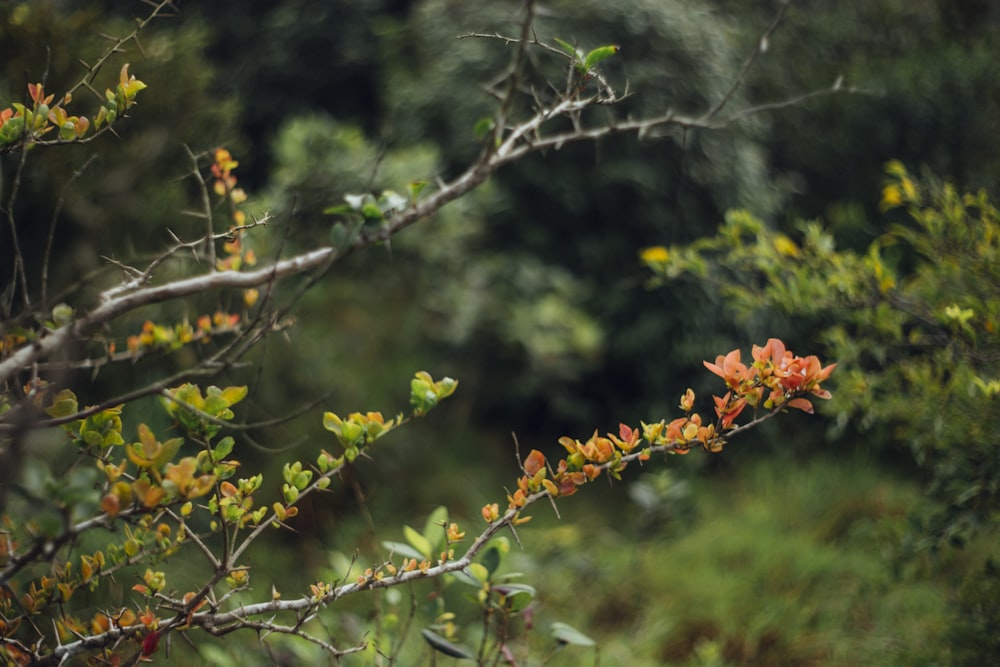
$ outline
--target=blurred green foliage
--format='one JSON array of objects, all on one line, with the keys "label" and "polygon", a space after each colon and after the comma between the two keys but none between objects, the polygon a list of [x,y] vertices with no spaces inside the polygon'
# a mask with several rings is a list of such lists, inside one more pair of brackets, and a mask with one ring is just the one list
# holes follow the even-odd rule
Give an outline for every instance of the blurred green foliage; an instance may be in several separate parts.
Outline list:
[{"label": "blurred green foliage", "polygon": [[[864,253],[838,249],[835,237],[819,222],[802,222],[796,240],[770,229],[747,212],[732,212],[714,237],[644,255],[660,279],[674,280],[688,272],[698,287],[721,295],[737,314],[772,312],[785,315],[796,337],[821,342],[827,356],[841,364],[837,390],[828,410],[835,416],[832,432],[848,442],[862,437],[870,448],[896,453],[908,450],[924,473],[928,503],[910,512],[912,525],[897,547],[904,552],[966,545],[980,533],[995,541],[1000,523],[1000,461],[996,436],[1000,390],[1000,263],[1000,216],[984,191],[965,193],[934,178],[913,179],[900,162],[890,162],[880,205],[890,221],[887,231],[875,239]],[[957,664],[978,664],[996,655],[988,628],[996,628],[996,564],[990,559],[974,566],[957,590],[961,611],[950,630]]]},{"label": "blurred green foliage", "polygon": [[880,205],[892,221],[886,233],[876,238],[864,253],[838,249],[835,237],[818,222],[802,222],[797,240],[771,230],[747,212],[731,212],[714,237],[644,255],[660,279],[674,279],[686,273],[694,278],[694,286],[720,294],[737,314],[777,312],[793,323],[794,336],[823,343],[826,355],[841,364],[837,396],[829,408],[836,418],[835,432],[877,432],[871,445],[892,448],[907,447],[930,476],[930,491],[940,503],[926,530],[933,539],[961,544],[982,525],[996,527],[1000,509],[1000,465],[993,426],[998,418],[1000,339],[1000,216],[984,191],[969,194],[930,178],[915,180],[899,162],[890,162]]},{"label": "blurred green foliage", "polygon": [[[998,182],[998,140],[990,119],[996,116],[1000,76],[993,65],[999,54],[1000,6],[984,0],[853,1],[832,3],[810,0],[791,4],[785,23],[774,35],[771,56],[761,60],[752,79],[753,94],[769,100],[816,87],[829,86],[841,75],[845,83],[870,91],[870,96],[838,98],[810,103],[769,116],[771,136],[764,144],[768,163],[792,191],[787,220],[823,215],[855,236],[850,241],[864,245],[875,209],[869,184],[879,180],[884,162],[896,158],[910,165],[924,166],[973,189]],[[773,11],[774,3],[767,0],[722,0],[721,11],[741,17],[744,25],[762,24]],[[868,212],[868,217],[851,214],[859,207]]]},{"label": "blurred green foliage", "polygon": [[893,477],[859,459],[818,457],[805,464],[778,455],[742,465],[731,473],[707,479],[691,479],[680,532],[646,529],[625,506],[614,525],[596,520],[616,491],[561,504],[562,519],[557,524],[539,515],[540,525],[521,530],[526,549],[516,566],[531,576],[544,576],[549,582],[537,622],[546,622],[548,604],[568,622],[588,629],[602,646],[602,660],[639,665],[925,665],[947,656],[948,600],[951,581],[947,564],[915,560],[893,573],[893,553],[911,510],[923,503],[918,487]]}]

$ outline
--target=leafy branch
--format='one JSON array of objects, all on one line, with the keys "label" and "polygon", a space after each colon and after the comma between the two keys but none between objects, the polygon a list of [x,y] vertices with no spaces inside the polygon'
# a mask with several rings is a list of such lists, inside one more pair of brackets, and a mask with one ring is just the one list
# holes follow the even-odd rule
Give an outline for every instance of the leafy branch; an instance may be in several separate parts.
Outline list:
[{"label": "leafy branch", "polygon": [[[323,424],[335,436],[344,452],[340,457],[321,451],[313,468],[294,461],[283,466],[282,502],[254,509],[253,497],[264,487],[262,475],[228,482],[235,468],[226,458],[234,445],[232,438],[213,439],[234,415],[230,408],[246,395],[246,388],[210,389],[207,394],[188,384],[169,391],[166,409],[203,448],[196,465],[189,456],[174,463],[180,440],[160,443],[140,426],[140,443],[124,446],[129,460],[141,469],[139,474],[128,473],[102,442],[91,448],[108,477],[108,491],[101,503],[104,513],[70,527],[54,540],[36,540],[32,548],[15,555],[0,575],[0,588],[9,588],[8,582],[44,550],[55,554],[87,531],[121,521],[134,527],[121,550],[113,550],[109,567],[102,552],[92,556],[93,570],[77,581],[66,572],[33,585],[23,603],[26,610],[72,596],[75,587],[91,585],[121,569],[193,544],[212,572],[199,589],[179,595],[167,592],[166,575],[149,569],[133,589],[147,598],[145,611],[69,642],[61,642],[48,653],[31,652],[32,664],[49,665],[99,649],[110,649],[126,638],[142,639],[141,656],[150,654],[164,635],[200,629],[216,637],[243,630],[292,635],[313,643],[335,659],[365,649],[365,642],[342,649],[302,628],[323,609],[353,595],[456,574],[489,588],[496,564],[485,565],[481,560],[501,532],[526,523],[525,509],[541,501],[553,503],[604,474],[617,479],[631,462],[644,463],[657,454],[686,454],[694,445],[718,453],[727,441],[792,407],[811,411],[806,396],[830,397],[821,385],[835,367],[823,367],[815,357],[796,357],[774,338],[764,346],[753,346],[751,365],[743,364],[738,349],[704,365],[726,382],[727,395],[715,398],[715,420],[708,424],[694,411],[695,395],[688,389],[679,403],[686,416],[632,428],[624,425],[606,438],[594,434],[585,444],[567,437],[559,439],[570,455],[553,468],[539,451],[532,451],[521,464],[523,474],[502,513],[495,503],[482,508],[486,525],[458,557],[454,548],[465,540],[465,532],[442,516],[427,520],[433,536],[408,532],[409,544],[387,543],[388,558],[352,577],[312,584],[308,595],[285,600],[276,590],[268,601],[226,603],[249,585],[249,570],[239,564],[250,545],[268,529],[285,527],[305,497],[322,491],[363,453],[370,453],[375,442],[413,418],[422,416],[455,391],[458,383],[448,378],[437,380],[418,372],[411,383],[412,417],[386,420],[378,413],[354,413],[345,418],[327,412]],[[204,510],[212,517],[210,532],[202,536],[187,523]],[[461,650],[432,634],[425,638],[439,650]],[[753,407],[754,417],[739,426],[736,420],[746,407]],[[211,492],[211,500],[198,511],[190,501]],[[81,424],[66,431],[94,443]],[[276,621],[277,614],[294,616],[292,625]],[[230,590],[219,597],[215,589],[225,580]],[[15,647],[13,638],[1,637],[0,647]],[[530,595],[530,591],[505,585],[504,590]],[[223,543],[214,549],[207,540],[212,534]]]}]

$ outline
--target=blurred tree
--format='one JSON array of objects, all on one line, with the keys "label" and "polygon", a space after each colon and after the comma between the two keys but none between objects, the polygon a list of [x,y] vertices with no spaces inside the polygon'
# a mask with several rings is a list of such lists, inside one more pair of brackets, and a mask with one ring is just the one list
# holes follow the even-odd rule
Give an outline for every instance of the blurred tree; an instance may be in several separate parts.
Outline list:
[{"label": "blurred tree", "polygon": [[[584,413],[608,415],[624,407],[638,415],[669,404],[666,379],[710,347],[729,343],[722,317],[677,295],[651,297],[661,303],[651,309],[637,264],[620,260],[648,238],[690,239],[731,205],[751,205],[770,212],[781,200],[780,192],[770,181],[760,145],[764,120],[744,119],[721,135],[677,129],[664,141],[623,141],[590,146],[568,146],[543,160],[529,158],[501,174],[494,185],[497,195],[482,201],[483,209],[463,211],[467,245],[452,252],[447,270],[479,293],[435,294],[434,303],[412,300],[425,308],[425,327],[438,340],[478,342],[471,353],[479,367],[465,371],[499,378],[493,387],[519,386],[517,394],[483,391],[483,410],[517,408],[524,424],[546,419],[575,421]],[[431,0],[415,4],[405,23],[383,32],[383,73],[380,85],[386,162],[398,147],[431,141],[441,150],[434,167],[445,177],[481,149],[473,128],[488,114],[494,101],[485,89],[477,94],[454,84],[457,78],[489,85],[511,48],[501,39],[458,39],[464,32],[509,35],[516,30],[518,3],[496,3],[486,8]],[[583,49],[609,41],[621,44],[623,53],[607,65],[607,75],[617,86],[645,92],[623,103],[627,115],[703,110],[721,101],[737,79],[741,60],[754,49],[754,37],[740,39],[736,24],[698,4],[642,2],[547,4],[534,30],[540,40],[555,47],[554,38],[572,36]],[[283,193],[286,203],[274,202],[278,210],[287,210],[293,200],[303,215],[336,201],[312,201],[317,183],[348,193],[348,184],[374,175],[366,169],[327,180],[322,167],[331,144],[285,132],[275,150],[279,174],[288,171],[289,153],[281,144],[296,141],[297,178],[280,177],[271,190]],[[528,64],[539,77],[563,77],[538,54]],[[426,261],[441,257],[438,238],[421,239]],[[547,315],[549,331],[526,323],[521,311]],[[462,311],[468,316],[459,326],[433,313]],[[375,165],[382,150],[371,147],[364,165]],[[430,265],[421,272],[435,281],[442,267]],[[395,256],[390,271],[400,271],[400,256]],[[468,311],[469,298],[483,306]],[[746,104],[738,93],[731,104]]]},{"label": "blurred tree", "polygon": [[[768,162],[793,191],[787,220],[822,215],[854,236],[842,239],[863,248],[873,231],[865,225],[878,217],[868,189],[880,176],[883,163],[892,158],[927,168],[974,188],[991,185],[1000,178],[1000,141],[992,125],[1000,95],[1000,75],[993,65],[1000,56],[1000,5],[979,1],[920,0],[906,3],[882,0],[829,3],[812,1],[796,2],[791,6],[783,29],[775,34],[772,47],[784,57],[763,59],[751,78],[754,92],[768,98],[829,83],[842,75],[847,83],[872,91],[872,97],[804,106],[773,117],[769,140],[764,144]],[[745,25],[764,20],[774,4],[768,0],[750,2],[721,0],[718,5]],[[786,59],[799,65],[787,68]]]},{"label": "blurred tree", "polygon": [[235,0],[208,3],[195,3],[185,9],[191,19],[202,23],[212,33],[212,42],[205,55],[226,75],[218,84],[227,96],[239,97],[245,105],[238,121],[247,135],[256,138],[252,150],[243,160],[247,185],[256,188],[263,185],[275,156],[270,152],[275,138],[287,119],[319,111],[358,124],[367,134],[378,134],[383,116],[379,84],[384,34],[395,29],[411,0],[362,0],[350,2],[331,2],[320,0],[286,0],[276,3],[248,3]]}]

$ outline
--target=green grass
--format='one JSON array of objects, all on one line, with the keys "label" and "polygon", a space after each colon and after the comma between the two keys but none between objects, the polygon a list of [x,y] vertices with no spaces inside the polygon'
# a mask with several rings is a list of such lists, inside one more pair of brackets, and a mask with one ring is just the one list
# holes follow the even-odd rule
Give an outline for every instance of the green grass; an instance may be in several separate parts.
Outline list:
[{"label": "green grass", "polygon": [[911,566],[902,577],[893,575],[893,548],[908,513],[920,502],[919,490],[860,463],[818,461],[802,466],[782,461],[766,460],[696,483],[688,499],[694,518],[667,538],[639,531],[621,486],[601,494],[597,501],[573,498],[560,503],[564,518],[549,535],[547,526],[533,524],[521,534],[527,550],[518,563],[543,590],[541,617],[572,623],[600,641],[604,664],[655,665],[663,664],[804,665],[929,665],[946,651],[944,641],[949,622],[947,576],[927,576]]}]

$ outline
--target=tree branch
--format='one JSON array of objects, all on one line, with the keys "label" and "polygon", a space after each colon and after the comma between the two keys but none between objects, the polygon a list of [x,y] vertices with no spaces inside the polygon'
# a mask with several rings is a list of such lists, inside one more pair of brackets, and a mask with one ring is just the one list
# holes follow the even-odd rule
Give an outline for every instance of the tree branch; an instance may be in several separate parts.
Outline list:
[{"label": "tree branch", "polygon": [[332,247],[322,247],[253,271],[238,272],[232,271],[209,273],[160,285],[143,288],[104,300],[101,304],[82,317],[15,351],[5,360],[0,363],[0,383],[7,383],[21,370],[78,340],[124,314],[144,306],[224,288],[249,288],[264,284],[271,280],[301,273],[319,267],[337,255],[337,249]]}]

